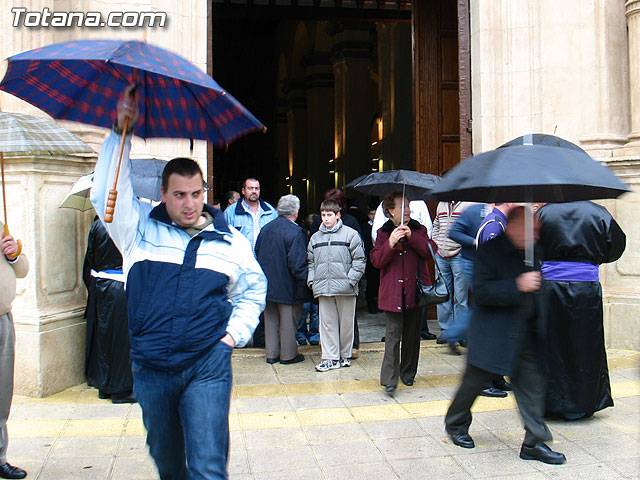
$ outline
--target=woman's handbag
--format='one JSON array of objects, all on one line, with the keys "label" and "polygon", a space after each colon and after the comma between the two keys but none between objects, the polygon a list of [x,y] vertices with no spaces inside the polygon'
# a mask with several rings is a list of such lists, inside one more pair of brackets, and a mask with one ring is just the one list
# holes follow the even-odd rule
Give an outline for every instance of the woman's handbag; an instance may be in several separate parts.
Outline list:
[{"label": "woman's handbag", "polygon": [[439,268],[430,244],[428,246],[434,261],[436,277],[432,285],[424,285],[420,278],[420,270],[418,267],[418,273],[416,281],[417,285],[417,297],[416,301],[418,306],[428,306],[440,304],[449,301],[450,295],[444,278]]}]

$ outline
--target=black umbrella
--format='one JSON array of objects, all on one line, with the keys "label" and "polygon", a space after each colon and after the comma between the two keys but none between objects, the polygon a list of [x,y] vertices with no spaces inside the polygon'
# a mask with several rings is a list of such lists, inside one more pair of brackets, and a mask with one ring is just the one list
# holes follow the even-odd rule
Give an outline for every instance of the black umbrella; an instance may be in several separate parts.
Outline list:
[{"label": "black umbrella", "polygon": [[439,176],[414,171],[402,170],[389,170],[391,171],[375,172],[371,173],[354,185],[355,181],[350,182],[349,186],[355,190],[368,195],[377,196],[383,196],[393,191],[401,190],[412,200],[432,200],[430,193],[440,180]]},{"label": "black umbrella", "polygon": [[[549,135],[536,134],[520,137],[494,150],[470,157],[449,171],[438,185],[430,193],[439,200],[445,201],[510,202],[560,202],[614,198],[631,190],[607,168],[591,158],[586,152],[568,141]],[[526,254],[526,263],[532,265],[533,246],[530,239]],[[533,239],[533,225],[532,216],[527,216],[528,238]]]},{"label": "black umbrella", "polygon": [[345,185],[345,189],[348,188],[353,188],[361,181],[369,175],[370,174],[364,174],[357,177],[353,180]]},{"label": "black umbrella", "polygon": [[541,144],[521,145],[505,146],[471,157],[449,171],[439,184],[431,191],[431,195],[442,201],[457,200],[485,202],[560,202],[611,198],[615,198],[630,190],[609,169],[593,159],[584,151],[571,148],[550,146]]},{"label": "black umbrella", "polygon": [[[355,190],[368,195],[377,196],[383,196],[391,192],[401,190],[403,194],[402,205],[402,210],[404,210],[404,199],[405,195],[412,200],[433,200],[429,194],[431,190],[441,179],[437,176],[414,171],[402,170],[389,170],[391,171],[374,172],[368,175],[356,184],[351,187]],[[355,180],[349,184],[355,183]]]},{"label": "black umbrella", "polygon": [[345,190],[349,191],[352,196],[354,194],[352,193],[356,193],[360,196],[365,197],[366,195],[354,189],[355,186],[361,181],[368,176],[368,174],[364,174],[357,177],[353,180],[345,185]]}]

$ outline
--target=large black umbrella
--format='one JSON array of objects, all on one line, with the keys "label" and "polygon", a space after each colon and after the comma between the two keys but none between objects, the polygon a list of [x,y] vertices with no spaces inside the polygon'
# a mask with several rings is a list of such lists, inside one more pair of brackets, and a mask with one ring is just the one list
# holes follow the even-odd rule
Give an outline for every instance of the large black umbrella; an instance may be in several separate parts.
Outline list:
[{"label": "large black umbrella", "polygon": [[550,146],[542,144],[518,145],[511,144],[471,157],[449,171],[438,185],[432,190],[431,195],[442,201],[455,200],[474,201],[490,203],[495,202],[560,202],[611,198],[615,198],[631,190],[607,168],[591,158],[585,151],[566,147]]},{"label": "large black umbrella", "polygon": [[355,190],[368,195],[377,196],[383,196],[393,191],[401,190],[412,200],[432,200],[430,193],[440,180],[439,176],[414,171],[402,170],[389,170],[391,171],[374,172],[366,176],[354,185],[355,181],[350,182],[349,186]]},{"label": "large black umbrella", "polygon": [[[550,135],[534,134],[518,138],[496,149],[470,157],[449,171],[430,194],[442,201],[513,202],[560,202],[614,198],[631,190],[607,168],[591,158],[586,152],[568,141]],[[527,216],[528,244],[526,262],[531,266],[533,255],[533,225],[532,216]]]}]

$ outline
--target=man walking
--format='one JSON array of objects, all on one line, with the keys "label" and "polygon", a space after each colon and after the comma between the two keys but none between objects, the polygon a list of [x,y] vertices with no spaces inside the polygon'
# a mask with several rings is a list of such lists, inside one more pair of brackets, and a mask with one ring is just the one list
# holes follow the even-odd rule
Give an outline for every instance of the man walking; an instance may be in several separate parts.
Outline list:
[{"label": "man walking", "polygon": [[[0,260],[0,478],[11,479],[21,479],[26,477],[27,471],[11,465],[7,461],[7,449],[8,443],[7,422],[11,406],[13,392],[15,349],[15,332],[11,312],[11,305],[16,293],[16,278],[23,278],[27,275],[29,267],[26,256],[22,254],[17,255],[18,249],[17,241],[10,235],[3,235],[1,245],[2,254]],[[4,226],[0,221],[0,231],[4,231]]]},{"label": "man walking", "polygon": [[307,272],[306,236],[302,228],[295,223],[299,213],[300,201],[296,195],[284,195],[277,203],[278,218],[266,225],[261,231],[256,244],[256,256],[268,280],[267,305],[264,313],[265,321],[265,336],[266,362],[272,364],[279,362],[283,364],[291,364],[304,361],[304,356],[298,353],[296,338],[297,327],[303,303],[311,298],[310,292],[306,286]]},{"label": "man walking", "polygon": [[[552,451],[544,442],[551,441],[551,434],[543,419],[545,379],[539,365],[539,334],[537,296],[541,281],[539,257],[535,257],[535,269],[529,272],[523,260],[525,244],[524,207],[517,207],[510,212],[505,233],[484,244],[478,249],[473,277],[473,289],[475,296],[475,307],[472,314],[468,342],[467,365],[462,382],[445,417],[446,430],[454,444],[466,448],[474,448],[474,442],[468,432],[472,421],[471,406],[487,382],[497,374],[511,376],[513,388],[526,431],[519,458],[530,460],[537,460],[551,464],[561,464],[566,462],[565,455]],[[537,238],[537,224],[534,229]]]},{"label": "man walking", "polygon": [[[246,238],[229,228],[220,211],[204,204],[204,181],[199,165],[189,158],[175,158],[166,165],[162,179],[162,203],[155,208],[136,199],[132,191],[129,166],[130,132],[123,132],[127,135],[119,181],[119,194],[113,222],[105,225],[115,244],[123,254],[123,267],[126,283],[135,396],[141,406],[148,444],[162,480],[191,478],[206,479],[226,479],[229,444],[229,427],[228,418],[232,380],[231,355],[234,345],[243,346],[251,336],[265,303],[266,280]],[[138,116],[137,102],[131,93],[134,86],[130,85],[118,105],[116,126],[103,145],[96,165],[91,200],[99,215],[103,215],[114,173],[117,152],[126,115],[134,126]]]}]

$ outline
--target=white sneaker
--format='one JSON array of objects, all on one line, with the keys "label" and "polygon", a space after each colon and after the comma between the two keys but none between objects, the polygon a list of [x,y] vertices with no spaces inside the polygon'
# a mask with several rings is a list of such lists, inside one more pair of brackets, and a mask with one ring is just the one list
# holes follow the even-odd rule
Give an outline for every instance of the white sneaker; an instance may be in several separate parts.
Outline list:
[{"label": "white sneaker", "polygon": [[340,362],[335,360],[326,359],[322,361],[322,362],[315,366],[315,369],[320,372],[324,372],[329,370],[332,369],[337,369],[341,366]]},{"label": "white sneaker", "polygon": [[351,363],[349,358],[341,358],[339,364],[340,362],[340,367],[350,367]]}]

